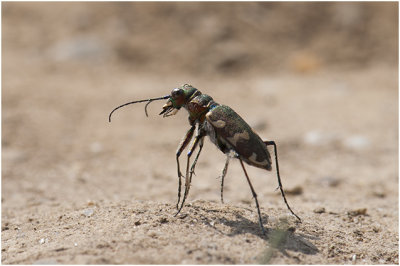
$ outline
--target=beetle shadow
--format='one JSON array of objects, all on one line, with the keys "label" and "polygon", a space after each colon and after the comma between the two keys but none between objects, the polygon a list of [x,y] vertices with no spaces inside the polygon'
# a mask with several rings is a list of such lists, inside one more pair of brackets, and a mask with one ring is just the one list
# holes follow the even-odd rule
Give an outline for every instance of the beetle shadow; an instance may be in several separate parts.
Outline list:
[{"label": "beetle shadow", "polygon": [[[269,243],[269,247],[266,251],[262,260],[267,263],[268,263],[272,256],[274,250],[277,250],[287,257],[291,257],[287,252],[288,250],[296,252],[300,252],[304,254],[311,255],[317,254],[319,251],[317,247],[309,241],[312,240],[319,240],[319,238],[314,236],[301,233],[295,233],[295,229],[284,224],[275,228],[266,228],[266,233],[264,236],[261,232],[259,224],[252,221],[236,213],[236,220],[229,220],[225,218],[218,218],[218,222],[230,227],[233,229],[231,233],[225,233],[209,223],[208,225],[220,233],[228,236],[232,236],[249,233],[258,237]],[[266,221],[268,220],[268,216],[264,215],[262,220]]]}]

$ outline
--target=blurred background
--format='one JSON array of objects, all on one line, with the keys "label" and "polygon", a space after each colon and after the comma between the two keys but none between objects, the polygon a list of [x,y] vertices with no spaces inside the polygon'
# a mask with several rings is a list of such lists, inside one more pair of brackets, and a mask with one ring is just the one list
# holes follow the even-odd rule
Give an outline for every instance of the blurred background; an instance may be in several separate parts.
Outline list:
[{"label": "blurred background", "polygon": [[[187,115],[184,110],[166,120],[158,115],[163,102],[153,102],[149,107],[149,119],[144,116],[144,104],[132,105],[116,111],[111,124],[107,121],[109,112],[115,107],[129,101],[164,96],[181,84],[190,83],[219,102],[231,106],[265,139],[275,140],[278,144],[282,180],[292,206],[303,219],[319,206],[338,212],[344,209],[368,206],[370,215],[391,217],[395,229],[398,198],[398,2],[216,2],[87,2],[2,2],[2,219],[6,221],[42,212],[55,213],[62,208],[75,208],[92,201],[150,200],[175,204],[177,183],[175,160],[176,147],[188,128]],[[188,201],[199,199],[219,202],[219,179],[225,160],[224,156],[206,140]],[[286,210],[276,189],[276,175],[248,167],[262,206],[270,208],[269,213]],[[225,190],[225,202],[252,204],[251,195],[239,164],[234,161],[228,171]],[[185,165],[183,155],[180,164]]]},{"label": "blurred background", "polygon": [[133,2],[120,3],[7,3],[3,6],[4,22],[3,26],[5,61],[21,51],[26,55],[20,59],[26,64],[45,60],[49,68],[56,71],[66,64],[76,64],[82,67],[102,68],[106,65],[110,68],[120,67],[130,71],[158,73],[187,73],[193,75],[231,75],[255,73],[262,74],[280,71],[315,71],[321,68],[365,67],[378,63],[397,64],[397,13],[394,3],[356,3],[352,2],[332,3],[290,3],[260,2],[238,3],[150,3]]}]

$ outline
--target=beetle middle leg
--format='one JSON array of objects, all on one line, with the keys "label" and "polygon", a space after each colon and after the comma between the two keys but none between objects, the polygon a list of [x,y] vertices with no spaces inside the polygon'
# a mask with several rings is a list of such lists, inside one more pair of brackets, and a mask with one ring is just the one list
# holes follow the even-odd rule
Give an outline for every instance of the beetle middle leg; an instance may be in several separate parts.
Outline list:
[{"label": "beetle middle leg", "polygon": [[204,137],[200,139],[199,144],[199,150],[193,163],[192,164],[191,168],[190,169],[190,181],[193,173],[194,174],[195,174],[194,170],[197,163],[197,161],[202,150],[204,143]]},{"label": "beetle middle leg", "polygon": [[224,183],[224,179],[226,175],[229,163],[230,157],[228,154],[227,156],[224,168],[223,169],[221,177],[220,175],[221,179],[221,203],[224,203],[223,198],[223,191]]},{"label": "beetle middle leg", "polygon": [[242,167],[248,182],[253,196],[254,197],[257,209],[259,218],[259,223],[263,234],[265,235],[266,232],[265,231],[262,220],[261,215],[261,214],[258,201],[257,199],[257,195],[248,176],[247,172],[241,159],[239,158],[240,163]]}]

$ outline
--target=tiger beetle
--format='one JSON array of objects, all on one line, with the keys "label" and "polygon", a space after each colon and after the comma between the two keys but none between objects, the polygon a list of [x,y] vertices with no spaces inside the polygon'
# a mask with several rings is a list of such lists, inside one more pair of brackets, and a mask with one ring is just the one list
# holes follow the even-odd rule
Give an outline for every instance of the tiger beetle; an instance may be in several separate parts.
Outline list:
[{"label": "tiger beetle", "polygon": [[[272,170],[271,159],[267,146],[273,146],[275,155],[275,162],[279,189],[286,205],[290,212],[300,221],[302,220],[293,212],[286,199],[280,178],[277,151],[277,144],[273,141],[263,141],[252,129],[234,110],[227,106],[216,103],[212,97],[202,93],[191,85],[185,84],[180,87],[172,90],[171,94],[161,97],[130,102],[117,107],[109,114],[109,122],[111,122],[111,115],[118,109],[127,105],[136,103],[147,102],[145,106],[145,113],[148,117],[147,107],[152,101],[168,99],[160,114],[166,117],[174,115],[183,107],[188,111],[190,128],[186,133],[176,152],[177,172],[179,182],[178,187],[178,201],[176,205],[177,211],[175,216],[179,214],[183,207],[189,191],[196,164],[204,144],[204,137],[208,135],[210,139],[226,156],[226,160],[221,177],[221,202],[223,202],[223,193],[224,179],[226,175],[230,158],[238,158],[254,198],[258,214],[259,222],[262,233],[265,234],[265,230],[263,224],[257,196],[243,163],[243,161],[252,166],[270,171]],[[193,137],[197,125],[196,134],[187,154],[186,174],[183,176],[180,169],[179,157]],[[189,167],[190,158],[198,146],[199,148],[197,154],[190,168]],[[181,178],[185,178],[185,188],[183,198],[181,202],[181,187],[182,183]]]}]

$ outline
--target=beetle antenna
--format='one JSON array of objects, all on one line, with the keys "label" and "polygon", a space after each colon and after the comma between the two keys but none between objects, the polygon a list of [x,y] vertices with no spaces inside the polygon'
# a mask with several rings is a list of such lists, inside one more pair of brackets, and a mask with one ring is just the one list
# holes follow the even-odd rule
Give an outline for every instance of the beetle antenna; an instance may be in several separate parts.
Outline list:
[{"label": "beetle antenna", "polygon": [[155,100],[150,100],[146,103],[145,107],[145,111],[146,117],[148,117],[147,106],[153,101]]},{"label": "beetle antenna", "polygon": [[109,117],[109,122],[111,122],[111,117],[113,113],[114,112],[118,109],[123,107],[127,105],[138,103],[144,102],[148,102],[147,103],[145,106],[145,113],[148,118],[147,107],[152,101],[161,100],[167,99],[170,98],[170,95],[167,95],[162,97],[149,99],[144,100],[140,100],[126,103],[115,108],[110,112]]}]

